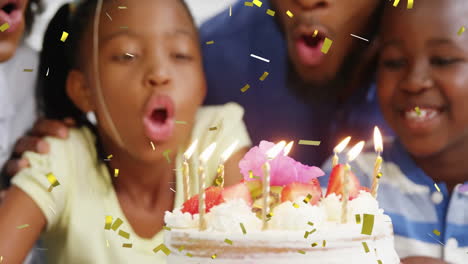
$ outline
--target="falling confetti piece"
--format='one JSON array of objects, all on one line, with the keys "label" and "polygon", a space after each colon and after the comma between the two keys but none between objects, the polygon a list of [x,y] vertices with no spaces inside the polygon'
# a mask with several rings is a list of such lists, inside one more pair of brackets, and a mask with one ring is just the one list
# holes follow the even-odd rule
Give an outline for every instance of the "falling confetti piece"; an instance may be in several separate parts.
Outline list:
[{"label": "falling confetti piece", "polygon": [[51,192],[53,188],[54,188],[60,185],[60,184],[56,178],[53,173],[48,173],[46,176],[50,184],[51,184],[49,188],[48,187],[48,192]]},{"label": "falling confetti piece", "polygon": [[217,254],[214,254],[210,257],[213,259],[215,259],[217,256]]},{"label": "falling confetti piece", "polygon": [[356,214],[355,216],[356,224],[360,224],[361,222],[361,218],[360,214]]},{"label": "falling confetti piece", "polygon": [[246,2],[248,1],[244,2],[245,7],[246,6],[253,7],[253,3],[251,2]]},{"label": "falling confetti piece", "polygon": [[110,15],[106,12],[107,17],[112,21],[112,19]]},{"label": "falling confetti piece", "polygon": [[295,15],[289,10],[287,10],[286,14],[291,18]]},{"label": "falling confetti piece", "polygon": [[7,23],[2,24],[0,27],[0,31],[3,32],[7,30],[10,26],[9,23],[5,22]]},{"label": "falling confetti piece", "polygon": [[119,218],[117,218],[113,224],[111,228],[112,230],[116,231],[123,223],[123,221]]},{"label": "falling confetti piece", "polygon": [[110,230],[112,225],[113,217],[111,216],[105,216],[105,225],[104,229],[106,230]]},{"label": "falling confetti piece", "polygon": [[233,245],[233,242],[230,240],[226,238],[224,241],[226,243],[230,245]]},{"label": "falling confetti piece", "polygon": [[401,0],[395,0],[393,6],[396,7],[397,7],[400,1]]},{"label": "falling confetti piece", "polygon": [[232,5],[230,5],[229,12],[229,16],[232,16]]},{"label": "falling confetti piece", "polygon": [[326,36],[323,44],[321,50],[322,53],[327,54],[333,42],[333,41],[329,39]]},{"label": "falling confetti piece", "polygon": [[186,256],[191,257],[192,257],[194,256],[190,253],[186,253]]},{"label": "falling confetti piece", "polygon": [[421,111],[419,107],[415,107],[415,109],[413,110],[415,110],[417,115],[420,116],[421,116]]},{"label": "falling confetti piece", "polygon": [[465,32],[465,27],[463,26],[461,26],[457,34],[459,36]]},{"label": "falling confetti piece", "polygon": [[175,121],[176,124],[182,124],[186,125],[188,123],[185,121]]},{"label": "falling confetti piece", "polygon": [[119,173],[119,169],[114,169],[114,177],[118,177]]},{"label": "falling confetti piece", "polygon": [[309,234],[312,234],[316,232],[316,229],[314,229],[310,231]]},{"label": "falling confetti piece", "polygon": [[164,252],[163,253],[167,256],[172,252],[164,245],[166,244],[161,243],[160,245],[153,249],[154,254],[155,253],[158,253],[160,250]]},{"label": "falling confetti piece", "polygon": [[326,240],[323,240],[322,245],[322,247],[326,247]]},{"label": "falling confetti piece", "polygon": [[370,252],[370,251],[366,242],[362,242],[362,244],[366,253]]},{"label": "falling confetti piece", "polygon": [[267,215],[267,218],[271,218],[273,216],[273,212],[269,212]]},{"label": "falling confetti piece", "polygon": [[211,127],[210,126],[209,131],[214,131],[218,129],[217,127]]},{"label": "falling confetti piece", "polygon": [[118,6],[118,9],[127,9],[127,7],[125,6]]},{"label": "falling confetti piece", "polygon": [[319,146],[321,143],[321,141],[317,141],[305,140],[300,140],[298,144],[300,145],[304,145]]},{"label": "falling confetti piece", "polygon": [[434,183],[434,185],[437,191],[440,192],[440,189],[436,183]]},{"label": "falling confetti piece", "polygon": [[163,229],[169,231],[171,231],[171,228],[166,226],[163,226]]},{"label": "falling confetti piece", "polygon": [[46,76],[50,75],[49,74],[49,68],[47,68]]},{"label": "falling confetti piece", "polygon": [[150,144],[154,152],[155,149],[155,146],[153,142],[151,141],[150,140]]},{"label": "falling confetti piece", "polygon": [[68,37],[69,34],[67,32],[63,31],[62,33],[61,40],[63,42],[65,42]]},{"label": "falling confetti piece", "polygon": [[380,260],[377,260],[377,262],[378,264],[382,264],[384,263]]},{"label": "falling confetti piece", "polygon": [[240,222],[240,226],[244,235],[247,233],[245,228],[242,222],[241,224]]},{"label": "falling confetti piece", "polygon": [[272,9],[267,9],[266,13],[271,16],[275,16],[275,11],[271,10]]},{"label": "falling confetti piece", "polygon": [[264,72],[263,75],[258,79],[261,81],[263,81],[268,77],[269,73],[268,72]]},{"label": "falling confetti piece", "polygon": [[121,26],[120,29],[128,29],[128,26]]},{"label": "falling confetti piece", "polygon": [[29,224],[25,224],[23,225],[17,226],[17,229],[23,229],[29,227]]},{"label": "falling confetti piece", "polygon": [[124,243],[122,246],[122,247],[127,248],[132,248],[132,244],[130,243]]},{"label": "falling confetti piece", "polygon": [[349,34],[352,36],[359,39],[369,42],[369,40],[362,37],[358,36],[354,34]]},{"label": "falling confetti piece", "polygon": [[242,88],[241,87],[241,92],[244,93],[251,87],[249,86],[251,85],[247,84]]},{"label": "falling confetti piece", "polygon": [[304,238],[307,239],[309,235],[309,232],[307,231],[305,231]]},{"label": "falling confetti piece", "polygon": [[251,57],[264,61],[268,63],[271,61],[269,60],[264,58],[256,55],[254,54],[250,54]]},{"label": "falling confetti piece", "polygon": [[298,253],[302,254],[306,254],[306,252],[302,250],[298,250]]},{"label": "falling confetti piece", "polygon": [[33,72],[33,69],[25,69],[22,71],[27,72]]},{"label": "falling confetti piece", "polygon": [[311,244],[311,247],[316,247],[318,244],[314,242],[314,243]]},{"label": "falling confetti piece", "polygon": [[313,226],[314,226],[314,223],[309,221],[308,224],[308,225]]},{"label": "falling confetti piece", "polygon": [[254,3],[257,7],[261,7],[263,3],[261,1],[257,0],[253,0],[253,5]]},{"label": "falling confetti piece", "polygon": [[414,4],[414,0],[408,0],[407,5],[407,9],[412,9]]},{"label": "falling confetti piece", "polygon": [[184,247],[183,245],[179,247],[178,250],[180,252],[184,250],[185,249],[185,245]]},{"label": "falling confetti piece", "polygon": [[436,229],[434,229],[433,232],[436,236],[440,236],[440,231]]},{"label": "falling confetti piece", "polygon": [[118,235],[124,238],[128,239],[130,238],[130,234],[129,233],[122,230],[119,230],[119,231]]},{"label": "falling confetti piece", "polygon": [[310,194],[309,193],[303,201],[303,202],[307,204],[308,203],[309,203],[312,198],[312,195]]},{"label": "falling confetti piece", "polygon": [[374,215],[370,214],[364,214],[363,220],[363,224],[361,232],[361,234],[371,235],[372,233],[374,222]]},{"label": "falling confetti piece", "polygon": [[295,203],[293,203],[293,207],[298,208],[299,208],[299,205]]},{"label": "falling confetti piece", "polygon": [[175,193],[177,192],[172,188],[169,189]]},{"label": "falling confetti piece", "polygon": [[216,43],[212,40],[213,41],[207,41],[206,44],[209,45]]},{"label": "falling confetti piece", "polygon": [[107,156],[107,159],[110,160],[113,158],[113,155],[111,154]]},{"label": "falling confetti piece", "polygon": [[379,179],[383,176],[382,172],[379,172],[377,175],[377,179]]},{"label": "falling confetti piece", "polygon": [[167,151],[166,149],[163,153],[163,155],[166,159],[168,163],[171,163],[170,156],[169,158],[169,154],[171,151],[169,148]]}]

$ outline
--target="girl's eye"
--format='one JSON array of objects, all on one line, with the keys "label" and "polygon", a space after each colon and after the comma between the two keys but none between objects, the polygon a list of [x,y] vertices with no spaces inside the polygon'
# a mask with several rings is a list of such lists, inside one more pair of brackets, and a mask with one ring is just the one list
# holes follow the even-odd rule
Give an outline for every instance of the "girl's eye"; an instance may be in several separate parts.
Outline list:
[{"label": "girl's eye", "polygon": [[124,62],[129,62],[135,59],[137,56],[133,54],[129,53],[122,53],[124,54],[120,54],[113,57],[113,58],[115,61]]},{"label": "girl's eye", "polygon": [[383,67],[387,68],[391,70],[396,70],[404,66],[405,64],[405,60],[403,59],[384,59],[382,62]]},{"label": "girl's eye", "polygon": [[445,57],[431,57],[430,60],[430,62],[432,65],[440,67],[447,66],[454,64],[460,61],[462,61],[461,60],[457,58]]},{"label": "girl's eye", "polygon": [[182,60],[188,60],[188,61],[193,59],[193,57],[187,53],[174,53],[173,56],[175,59]]}]

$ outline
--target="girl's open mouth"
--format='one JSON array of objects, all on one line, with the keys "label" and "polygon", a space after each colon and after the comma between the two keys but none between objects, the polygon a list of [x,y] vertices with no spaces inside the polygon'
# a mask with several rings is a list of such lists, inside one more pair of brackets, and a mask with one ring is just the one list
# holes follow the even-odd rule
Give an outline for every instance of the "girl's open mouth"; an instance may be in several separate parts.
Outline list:
[{"label": "girl's open mouth", "polygon": [[146,136],[152,141],[156,142],[165,141],[169,139],[173,135],[175,122],[174,119],[174,109],[175,109],[173,101],[169,96],[161,95],[154,95],[148,100],[146,107],[146,111],[143,120]]},{"label": "girl's open mouth", "polygon": [[0,4],[0,26],[6,23],[8,23],[8,28],[4,31],[8,33],[16,31],[23,21],[23,8],[24,4],[22,0],[8,0],[1,3]]},{"label": "girl's open mouth", "polygon": [[318,66],[323,60],[325,54],[321,51],[325,39],[325,35],[319,31],[315,37],[313,31],[306,31],[301,33],[296,40],[295,44],[297,53],[299,59],[304,65],[309,66]]}]

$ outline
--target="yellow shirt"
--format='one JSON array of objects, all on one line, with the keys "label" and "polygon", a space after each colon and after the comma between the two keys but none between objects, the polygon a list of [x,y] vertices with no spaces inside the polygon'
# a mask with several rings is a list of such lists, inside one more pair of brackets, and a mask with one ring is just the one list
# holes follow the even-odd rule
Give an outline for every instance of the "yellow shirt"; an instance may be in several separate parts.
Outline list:
[{"label": "yellow shirt", "polygon": [[[141,238],[133,231],[121,209],[106,166],[103,162],[98,161],[95,146],[95,136],[86,128],[71,130],[69,138],[65,140],[47,137],[51,150],[47,155],[28,152],[24,154],[29,160],[31,167],[23,170],[11,181],[30,196],[43,212],[47,220],[47,226],[42,238],[45,244],[48,263],[86,264],[91,263],[107,264],[124,263],[152,264],[165,263],[165,256],[163,252],[154,253],[153,249],[163,242],[163,232],[160,232],[150,239]],[[231,103],[221,106],[202,107],[197,113],[195,124],[192,134],[192,141],[199,138],[199,145],[193,157],[197,157],[211,142],[217,142],[218,146],[207,164],[207,185],[213,182],[221,153],[235,140],[240,140],[236,150],[252,145],[242,118],[243,110],[239,105]],[[119,217],[123,223],[115,230],[105,230],[105,216],[113,216],[113,224]],[[176,184],[171,186],[175,190],[183,190],[181,170],[176,170]],[[52,172],[60,184],[48,193],[50,183],[46,175]],[[176,191],[174,207],[179,207],[183,202],[183,192]],[[176,168],[180,168],[182,163],[182,151],[178,150]],[[198,185],[197,177],[191,176],[192,190]],[[123,247],[123,244],[132,244],[132,248]],[[217,126],[216,130],[209,129]],[[128,233],[129,239],[125,238]]]}]

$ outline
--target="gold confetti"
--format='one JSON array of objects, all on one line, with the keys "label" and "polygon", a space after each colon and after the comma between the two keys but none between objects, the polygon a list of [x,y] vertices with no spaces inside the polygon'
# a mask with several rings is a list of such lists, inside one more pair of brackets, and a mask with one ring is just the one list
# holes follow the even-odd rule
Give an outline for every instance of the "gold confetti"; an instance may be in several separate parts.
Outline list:
[{"label": "gold confetti", "polygon": [[163,226],[163,229],[169,231],[171,231],[171,228],[166,226]]},{"label": "gold confetti", "polygon": [[307,231],[305,231],[304,238],[307,239],[309,234],[309,232]]},{"label": "gold confetti", "polygon": [[113,217],[111,216],[105,216],[105,225],[104,229],[106,230],[110,230],[112,225]]},{"label": "gold confetti", "polygon": [[67,32],[63,31],[62,33],[61,40],[63,42],[65,42],[68,37],[69,34]]},{"label": "gold confetti", "polygon": [[253,171],[251,170],[249,170],[249,178],[253,178]]},{"label": "gold confetti", "polygon": [[17,226],[17,229],[23,229],[29,227],[29,224],[25,224],[23,225]]},{"label": "gold confetti", "polygon": [[116,231],[123,223],[123,221],[119,218],[117,218],[113,224],[111,228],[112,230]]},{"label": "gold confetti", "polygon": [[251,85],[247,84],[242,88],[241,87],[241,92],[244,93],[251,87],[249,86]]},{"label": "gold confetti", "polygon": [[433,232],[436,236],[440,236],[440,231],[436,229],[434,229]]},{"label": "gold confetti", "polygon": [[224,241],[226,243],[230,245],[234,244],[233,243],[232,241],[226,238]]},{"label": "gold confetti", "polygon": [[7,30],[10,26],[9,23],[6,22],[0,26],[0,31],[3,32]]},{"label": "gold confetti", "polygon": [[434,183],[434,185],[437,191],[440,192],[440,189],[436,183]]},{"label": "gold confetti", "polygon": [[191,257],[192,257],[194,256],[190,253],[186,253],[186,256]]},{"label": "gold confetti", "polygon": [[381,260],[377,260],[377,263],[379,264],[383,264]]},{"label": "gold confetti", "polygon": [[245,228],[242,222],[241,224],[240,222],[240,226],[244,235],[247,233]]},{"label": "gold confetti", "polygon": [[295,203],[293,203],[293,207],[298,208],[299,208],[299,205]]},{"label": "gold confetti", "polygon": [[113,157],[113,155],[111,154],[107,156],[107,160],[111,160]]},{"label": "gold confetti", "polygon": [[128,29],[128,26],[120,26],[120,29]]},{"label": "gold confetti", "polygon": [[310,231],[309,234],[312,234],[316,232],[316,229],[314,229]]},{"label": "gold confetti", "polygon": [[183,245],[179,247],[178,250],[180,252],[184,250],[185,249],[185,245],[184,247]]},{"label": "gold confetti", "polygon": [[313,37],[316,37],[318,33],[318,30],[314,30]]},{"label": "gold confetti", "polygon": [[175,121],[176,124],[182,124],[186,125],[188,123],[185,121]]},{"label": "gold confetti", "polygon": [[322,247],[326,247],[326,240],[323,240],[322,245]]},{"label": "gold confetti", "polygon": [[210,257],[213,259],[215,259],[217,256],[217,254],[214,254]]},{"label": "gold confetti", "polygon": [[333,42],[333,41],[329,39],[326,36],[323,44],[321,50],[322,53],[327,54]]},{"label": "gold confetti", "polygon": [[370,251],[366,242],[362,242],[362,244],[366,253],[370,252]]},{"label": "gold confetti", "polygon": [[172,252],[164,245],[166,244],[161,243],[160,245],[153,249],[154,254],[155,253],[158,253],[160,250],[164,252],[163,253],[167,256]]},{"label": "gold confetti", "polygon": [[408,0],[407,5],[407,9],[412,9],[414,4],[414,0]]},{"label": "gold confetti", "polygon": [[291,18],[295,15],[289,10],[287,10],[286,14]]},{"label": "gold confetti", "polygon": [[114,169],[114,177],[118,177],[119,173],[119,169]]},{"label": "gold confetti", "polygon": [[125,6],[118,6],[118,9],[127,9],[127,7]]},{"label": "gold confetti", "polygon": [[313,226],[314,226],[314,223],[309,221],[308,224],[308,225]]},{"label": "gold confetti", "polygon": [[363,224],[361,232],[361,234],[371,235],[372,233],[374,222],[374,215],[370,214],[364,214],[363,219]]},{"label": "gold confetti", "polygon": [[50,184],[51,184],[48,190],[48,192],[51,192],[53,188],[54,188],[60,185],[60,184],[56,178],[53,173],[48,173],[46,176]]},{"label": "gold confetti", "polygon": [[232,16],[232,5],[230,5],[229,14],[229,16]]},{"label": "gold confetti", "polygon": [[258,79],[261,81],[263,81],[268,77],[269,73],[268,72],[264,72],[263,75]]},{"label": "gold confetti", "polygon": [[310,194],[309,193],[303,201],[303,202],[307,204],[308,203],[309,203],[312,198],[312,195]]},{"label": "gold confetti", "polygon": [[132,248],[132,243],[124,243],[122,246],[122,247],[127,248]]},{"label": "gold confetti", "polygon": [[166,159],[168,163],[171,163],[170,156],[169,158],[169,154],[171,151],[169,148],[167,151],[166,149],[163,153],[163,155]]},{"label": "gold confetti", "polygon": [[416,114],[419,116],[421,116],[421,111],[419,107],[415,107]]},{"label": "gold confetti", "polygon": [[253,3],[251,2],[246,2],[248,1],[244,2],[245,7],[246,6],[253,7]]},{"label": "gold confetti", "polygon": [[396,7],[397,7],[400,1],[401,0],[395,0],[393,6]]},{"label": "gold confetti", "polygon": [[267,9],[266,13],[271,16],[275,16],[275,11],[271,10],[272,9]]},{"label": "gold confetti", "polygon": [[382,172],[379,172],[377,175],[377,179],[379,179],[383,176]]},{"label": "gold confetti", "polygon": [[253,5],[254,3],[257,7],[261,7],[263,3],[259,0],[253,0]]},{"label": "gold confetti", "polygon": [[128,239],[130,238],[130,234],[129,233],[122,230],[119,230],[119,231],[118,235],[124,238]]},{"label": "gold confetti", "polygon": [[298,253],[305,254],[306,252],[302,250],[298,250]]},{"label": "gold confetti", "polygon": [[361,218],[360,214],[356,214],[355,216],[356,224],[360,224],[361,222]]},{"label": "gold confetti", "polygon": [[314,243],[311,244],[311,247],[316,247],[318,244],[314,242]]},{"label": "gold confetti", "polygon": [[269,212],[267,215],[267,218],[271,218],[273,216],[273,212]]},{"label": "gold confetti", "polygon": [[298,144],[300,145],[304,145],[319,146],[321,143],[321,141],[317,141],[305,140],[300,140]]},{"label": "gold confetti", "polygon": [[216,43],[212,40],[211,41],[207,41],[206,44],[209,45]]},{"label": "gold confetti", "polygon": [[106,12],[107,17],[112,21],[112,19],[110,15]]},{"label": "gold confetti", "polygon": [[155,149],[155,146],[153,142],[151,141],[150,140],[150,144],[154,152]]},{"label": "gold confetti", "polygon": [[218,129],[217,127],[211,127],[210,126],[209,131],[214,131]]},{"label": "gold confetti", "polygon": [[33,69],[25,69],[22,71],[27,72],[33,72]]},{"label": "gold confetti", "polygon": [[461,26],[457,34],[459,36],[463,33],[465,32],[465,27],[463,26]]}]

